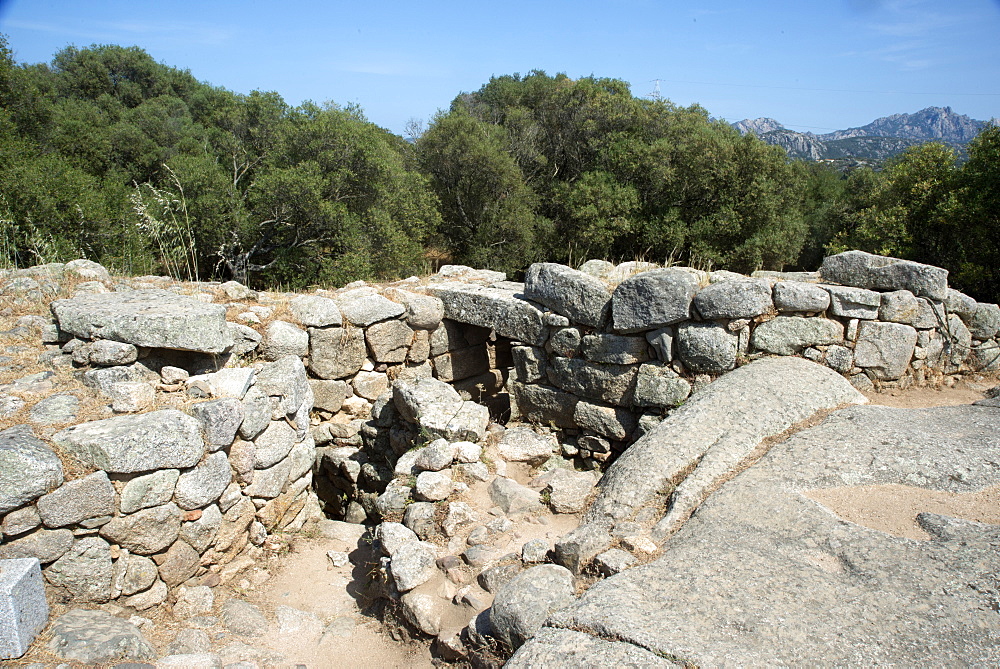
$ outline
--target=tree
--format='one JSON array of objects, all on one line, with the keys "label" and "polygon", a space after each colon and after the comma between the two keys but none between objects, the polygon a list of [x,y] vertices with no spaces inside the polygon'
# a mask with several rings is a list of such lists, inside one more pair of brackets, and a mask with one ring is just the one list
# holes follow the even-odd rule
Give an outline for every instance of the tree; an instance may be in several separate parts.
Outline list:
[{"label": "tree", "polygon": [[535,215],[535,195],[527,184],[514,158],[505,148],[505,134],[501,128],[481,121],[462,111],[437,116],[417,144],[419,164],[430,177],[430,183],[440,202],[442,221],[435,240],[458,261],[496,269],[518,269],[541,253],[539,238],[546,224]]}]

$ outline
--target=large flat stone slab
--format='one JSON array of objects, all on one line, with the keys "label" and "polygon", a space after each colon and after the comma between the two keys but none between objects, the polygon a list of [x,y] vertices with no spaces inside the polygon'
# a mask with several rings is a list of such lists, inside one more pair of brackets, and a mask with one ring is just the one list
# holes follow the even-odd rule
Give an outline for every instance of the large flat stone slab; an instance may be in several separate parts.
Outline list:
[{"label": "large flat stone slab", "polygon": [[184,468],[197,464],[206,450],[200,421],[177,410],[167,409],[144,414],[115,417],[74,426],[54,434],[53,441],[59,446],[74,455],[86,465],[112,473],[135,473],[161,469]]},{"label": "large flat stone slab", "polygon": [[666,519],[671,524],[685,519],[717,483],[751,455],[763,440],[813,416],[816,412],[850,403],[864,403],[866,399],[836,372],[802,358],[776,357],[761,359],[722,376],[673,412],[652,431],[627,449],[606,472],[599,485],[599,493],[586,515],[586,522],[613,522],[632,519],[643,508],[663,508],[666,496],[673,492],[673,503]]},{"label": "large flat stone slab", "polygon": [[474,325],[494,330],[502,336],[531,345],[542,346],[547,336],[547,328],[542,319],[542,311],[523,297],[523,293],[505,288],[489,287],[463,283],[447,283],[429,288],[430,293],[443,301],[445,318],[462,323]]},{"label": "large flat stone slab", "polygon": [[[636,646],[698,666],[828,665],[833,666],[995,666],[1000,660],[1000,617],[996,613],[997,591],[996,573],[1000,573],[1000,526],[922,512],[920,503],[909,513],[927,533],[927,539],[902,538],[882,529],[854,524],[808,496],[838,488],[855,505],[869,504],[873,511],[885,511],[858,486],[903,486],[918,497],[931,491],[971,494],[1000,483],[1000,410],[990,407],[964,406],[917,409],[859,406],[837,410],[822,423],[773,447],[762,459],[719,489],[667,543],[662,557],[650,564],[621,573],[592,587],[574,604],[552,615],[548,625]],[[519,656],[531,656],[535,644],[551,637],[541,634],[522,648]],[[572,666],[557,660],[549,666]]]},{"label": "large flat stone slab", "polygon": [[226,324],[226,308],[222,305],[209,304],[165,290],[157,289],[142,290],[78,296],[70,299],[53,301],[51,308],[61,330],[86,339],[107,339],[141,346],[211,353],[221,353],[233,344],[232,336]]},{"label": "large flat stone slab", "polygon": [[908,290],[915,295],[928,297],[940,301],[947,299],[948,295],[947,277],[949,271],[942,268],[910,261],[853,250],[824,258],[819,272],[825,280],[862,288],[893,291],[903,289]]}]

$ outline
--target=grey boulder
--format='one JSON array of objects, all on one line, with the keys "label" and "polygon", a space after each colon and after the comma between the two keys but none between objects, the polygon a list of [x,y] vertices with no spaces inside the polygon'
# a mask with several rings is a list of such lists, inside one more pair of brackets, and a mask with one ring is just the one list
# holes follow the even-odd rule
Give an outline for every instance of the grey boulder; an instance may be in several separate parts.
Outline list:
[{"label": "grey boulder", "polygon": [[694,297],[694,304],[700,316],[704,319],[731,319],[752,318],[770,311],[774,308],[771,287],[767,280],[754,278],[738,278],[714,283],[700,290]]},{"label": "grey boulder", "polygon": [[691,304],[697,290],[698,282],[694,275],[681,269],[667,268],[641,272],[622,281],[614,291],[612,301],[612,319],[614,329],[619,332],[630,333],[654,329],[689,319]]},{"label": "grey boulder", "polygon": [[711,323],[686,322],[677,327],[677,343],[679,356],[684,365],[695,372],[717,374],[731,370],[735,367],[738,347],[738,336],[719,324]]},{"label": "grey boulder", "polygon": [[517,649],[538,632],[551,612],[572,603],[574,593],[574,578],[570,571],[561,566],[548,564],[530,567],[515,576],[499,588],[490,611],[490,620],[495,636],[510,649]]},{"label": "grey boulder", "polygon": [[535,263],[530,266],[525,276],[525,297],[548,307],[554,311],[567,317],[573,322],[597,328],[602,327],[607,318],[611,299],[611,293],[603,282],[591,275],[566,266],[552,263]]},{"label": "grey boulder", "polygon": [[[835,371],[801,358],[776,357],[760,359],[721,377],[696,394],[622,454],[607,470],[599,485],[597,497],[585,516],[585,521],[613,522],[633,517],[642,509],[663,509],[666,495],[673,490],[670,508],[660,528],[664,535],[684,521],[711,491],[766,438],[778,434],[819,411],[850,403],[864,403],[866,399]],[[674,491],[672,482],[682,479]],[[682,473],[691,471],[685,479]]]},{"label": "grey boulder", "polygon": [[807,318],[791,316],[779,316],[756,327],[751,338],[751,344],[756,349],[779,355],[794,355],[801,352],[805,347],[811,346],[835,344],[843,342],[844,334],[844,326],[837,321],[823,318]]}]

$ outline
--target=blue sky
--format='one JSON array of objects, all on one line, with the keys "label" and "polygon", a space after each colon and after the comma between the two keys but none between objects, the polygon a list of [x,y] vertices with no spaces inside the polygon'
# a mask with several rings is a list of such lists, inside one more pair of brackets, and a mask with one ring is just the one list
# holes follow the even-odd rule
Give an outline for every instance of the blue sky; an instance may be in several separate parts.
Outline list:
[{"label": "blue sky", "polygon": [[661,95],[683,105],[699,103],[715,116],[732,121],[768,115],[797,130],[818,132],[861,125],[885,115],[944,105],[977,119],[1000,117],[1000,0],[851,0],[737,1],[577,0],[405,2],[205,0],[200,2],[169,0],[0,0],[0,26],[20,62],[44,62],[63,46],[113,43],[143,47],[159,62],[190,70],[198,79],[236,91],[276,90],[292,105],[305,100],[359,103],[371,120],[400,134],[409,119],[427,120],[460,92],[476,90],[492,76],[540,69],[573,77],[592,74],[629,80],[636,95],[650,95],[658,84]]}]

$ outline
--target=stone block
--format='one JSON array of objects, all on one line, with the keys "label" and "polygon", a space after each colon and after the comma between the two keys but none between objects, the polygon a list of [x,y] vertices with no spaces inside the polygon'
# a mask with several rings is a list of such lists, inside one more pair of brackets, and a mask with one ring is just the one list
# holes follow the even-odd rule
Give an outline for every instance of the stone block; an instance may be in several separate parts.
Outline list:
[{"label": "stone block", "polygon": [[39,561],[33,558],[0,560],[0,660],[9,660],[19,658],[26,653],[36,635],[44,628],[48,621],[49,613]]},{"label": "stone block", "polygon": [[941,301],[948,297],[947,270],[929,265],[854,250],[826,257],[819,270],[824,279],[848,286],[889,291],[904,289],[918,295]]},{"label": "stone block", "polygon": [[464,379],[484,373],[489,370],[489,361],[487,349],[484,343],[474,346],[446,352],[431,359],[436,377],[445,382],[450,382]]},{"label": "stone block", "polygon": [[751,340],[753,347],[759,350],[779,355],[794,355],[801,352],[806,347],[842,343],[844,338],[844,326],[837,321],[823,318],[808,318],[792,316],[779,316],[758,326],[754,331]]},{"label": "stone block", "polygon": [[679,357],[688,369],[696,372],[717,374],[732,370],[736,364],[738,336],[720,325],[713,323],[686,322],[677,327],[677,341]]},{"label": "stone block", "polygon": [[226,322],[226,308],[221,305],[209,304],[165,290],[150,289],[145,290],[115,292],[98,295],[82,295],[70,299],[53,301],[51,308],[61,330],[86,339],[108,339],[151,348],[163,348],[220,354],[234,343]]},{"label": "stone block", "polygon": [[316,295],[300,295],[291,300],[289,304],[290,309],[298,321],[306,327],[319,327],[340,326],[342,322],[340,310],[335,301],[329,298]]},{"label": "stone block", "polygon": [[343,316],[350,324],[361,327],[368,327],[374,323],[402,316],[405,310],[403,306],[391,301],[376,293],[371,288],[361,288],[346,291],[334,297],[338,304]]},{"label": "stone block", "polygon": [[763,279],[739,277],[714,283],[700,290],[694,297],[694,304],[700,316],[705,319],[731,319],[752,318],[770,311],[774,308],[771,286],[767,280]]},{"label": "stone block", "polygon": [[913,355],[917,337],[916,330],[910,326],[902,324],[865,321],[859,325],[858,339],[855,349],[855,365],[870,370],[879,380],[898,380],[906,370]]},{"label": "stone block", "polygon": [[374,360],[380,363],[400,363],[405,361],[413,338],[413,331],[403,320],[391,319],[368,326],[365,332],[365,338]]},{"label": "stone block", "polygon": [[309,369],[322,379],[341,379],[352,375],[361,369],[365,362],[367,355],[364,332],[359,328],[327,328],[323,329],[310,329],[309,334]]},{"label": "stone block", "polygon": [[611,299],[611,294],[604,282],[587,273],[554,263],[535,263],[529,267],[525,277],[525,297],[546,306],[574,322],[597,328],[602,327],[607,318]]},{"label": "stone block", "polygon": [[168,409],[143,414],[117,417],[77,425],[58,432],[53,437],[53,441],[87,465],[112,473],[133,473],[151,471],[156,469],[188,467],[198,463],[205,451],[200,421],[177,410]]},{"label": "stone block", "polygon": [[485,287],[472,284],[444,284],[430,289],[433,294],[442,300],[447,318],[493,330],[499,335],[530,345],[541,346],[548,335],[541,310],[523,297],[522,293],[507,288]]},{"label": "stone block", "polygon": [[275,361],[287,355],[292,355],[303,357],[308,354],[309,336],[306,331],[288,322],[276,320],[266,326],[258,351],[265,360]]},{"label": "stone block", "polygon": [[822,288],[814,284],[795,281],[778,281],[773,288],[773,298],[776,309],[780,312],[823,312],[830,306],[830,294]]},{"label": "stone block", "polygon": [[16,509],[34,500],[62,484],[64,479],[62,465],[57,455],[42,441],[36,437],[29,426],[19,425],[0,431],[0,515]]},{"label": "stone block", "polygon": [[690,308],[698,286],[697,278],[689,272],[674,267],[641,272],[622,281],[614,291],[612,301],[612,318],[614,330],[624,333],[631,333],[654,329],[690,318]]},{"label": "stone block", "polygon": [[581,338],[580,349],[586,359],[592,362],[611,364],[630,364],[644,362],[650,359],[649,350],[649,344],[644,336],[633,337],[610,334],[600,334],[598,335],[586,335]]},{"label": "stone block", "polygon": [[112,401],[112,408],[115,413],[135,413],[143,411],[152,407],[155,400],[155,391],[150,384],[140,381],[111,383],[108,394]]},{"label": "stone block", "polygon": [[633,401],[636,406],[649,407],[671,407],[678,406],[684,402],[691,393],[691,384],[686,380],[682,378],[668,366],[655,364],[645,364],[640,366],[636,380],[636,384]]}]

